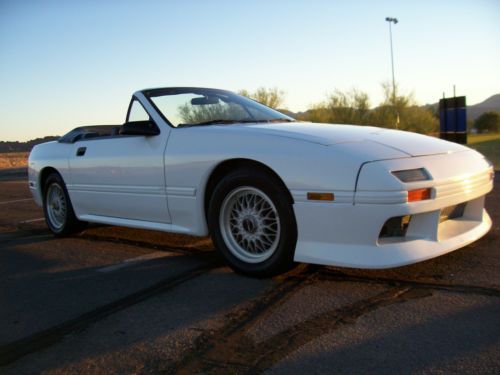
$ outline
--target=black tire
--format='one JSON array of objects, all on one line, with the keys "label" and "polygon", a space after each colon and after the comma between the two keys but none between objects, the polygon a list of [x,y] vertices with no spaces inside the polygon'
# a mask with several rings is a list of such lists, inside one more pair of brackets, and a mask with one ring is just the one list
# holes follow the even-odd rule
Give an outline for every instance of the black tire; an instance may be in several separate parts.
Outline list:
[{"label": "black tire", "polygon": [[[60,237],[69,235],[80,231],[85,227],[87,223],[77,219],[75,214],[64,182],[62,178],[58,173],[54,172],[46,178],[43,188],[43,209],[46,223],[51,232],[56,236]],[[51,208],[49,194],[57,194],[54,192],[59,192],[58,197],[59,207],[65,207],[65,213],[57,216],[57,220],[54,212],[54,207]]]},{"label": "black tire", "polygon": [[[246,275],[256,277],[269,277],[286,271],[294,267],[293,257],[297,240],[297,227],[295,217],[288,193],[282,185],[275,177],[261,170],[239,169],[230,173],[219,181],[211,195],[208,208],[208,224],[214,244],[228,265],[237,272]],[[228,206],[227,199],[229,199],[240,190],[252,192],[254,190],[244,190],[248,188],[253,189],[259,193],[263,193],[268,198],[265,202],[271,201],[273,215],[278,217],[278,234],[274,238],[274,245],[269,247],[272,251],[267,259],[246,261],[241,259],[231,242],[237,242],[237,234],[230,238],[229,230],[221,227],[234,228],[231,224],[224,225],[224,212],[234,212],[229,209],[222,208]],[[263,221],[259,220],[256,225],[251,224],[254,233],[262,233]],[[238,214],[240,228],[244,228],[245,220],[241,219],[242,214]],[[234,223],[234,217],[227,222]],[[247,229],[237,229],[243,231]]]}]

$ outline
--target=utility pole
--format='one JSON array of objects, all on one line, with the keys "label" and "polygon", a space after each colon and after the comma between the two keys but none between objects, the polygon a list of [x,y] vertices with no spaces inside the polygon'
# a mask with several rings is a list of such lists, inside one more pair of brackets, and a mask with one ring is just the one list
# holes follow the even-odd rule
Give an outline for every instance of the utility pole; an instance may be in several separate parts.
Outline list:
[{"label": "utility pole", "polygon": [[[394,65],[393,51],[392,30],[392,23],[397,24],[399,19],[391,17],[386,17],[385,21],[386,20],[389,24],[390,38],[391,62],[392,72],[392,85],[393,91],[392,89],[393,104],[395,107],[396,103],[396,95]],[[398,127],[399,123],[399,115],[396,111],[397,118],[396,123],[396,128]]]}]

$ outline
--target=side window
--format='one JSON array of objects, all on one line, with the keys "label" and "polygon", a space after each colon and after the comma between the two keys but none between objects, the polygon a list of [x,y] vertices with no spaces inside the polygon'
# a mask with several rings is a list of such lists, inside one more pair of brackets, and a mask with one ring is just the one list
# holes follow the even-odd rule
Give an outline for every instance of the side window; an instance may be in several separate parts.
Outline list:
[{"label": "side window", "polygon": [[132,103],[128,117],[127,122],[134,121],[145,121],[150,119],[150,118],[146,111],[137,99],[134,99]]}]

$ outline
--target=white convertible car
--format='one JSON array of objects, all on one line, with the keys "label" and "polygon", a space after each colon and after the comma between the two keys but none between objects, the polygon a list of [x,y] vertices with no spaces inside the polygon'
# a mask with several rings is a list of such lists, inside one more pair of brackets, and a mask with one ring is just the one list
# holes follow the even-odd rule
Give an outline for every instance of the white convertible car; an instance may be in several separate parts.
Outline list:
[{"label": "white convertible car", "polygon": [[253,276],[267,276],[287,270],[296,262],[366,268],[384,268],[400,266],[432,258],[462,247],[483,236],[491,228],[491,221],[484,207],[485,194],[492,190],[494,173],[491,163],[477,152],[461,145],[414,133],[363,126],[320,124],[299,122],[254,101],[227,91],[201,88],[160,88],[138,91],[133,95],[124,124],[117,126],[92,126],[76,128],[56,141],[35,146],[29,157],[29,186],[36,202],[43,206],[48,227],[56,235],[66,235],[80,229],[85,222],[92,222],[204,236],[210,234],[217,249],[233,269]]}]

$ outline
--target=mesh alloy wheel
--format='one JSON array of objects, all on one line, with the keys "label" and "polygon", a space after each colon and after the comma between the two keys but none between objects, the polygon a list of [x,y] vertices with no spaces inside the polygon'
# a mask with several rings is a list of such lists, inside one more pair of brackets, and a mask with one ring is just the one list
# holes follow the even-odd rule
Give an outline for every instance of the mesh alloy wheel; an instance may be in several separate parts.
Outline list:
[{"label": "mesh alloy wheel", "polygon": [[245,186],[234,189],[230,194],[228,194],[222,204],[219,218],[221,231],[226,245],[233,255],[245,262],[252,263],[256,263],[264,261],[273,255],[278,245],[280,237],[280,224],[279,215],[275,206],[269,197],[263,192],[256,188],[248,186]]}]

